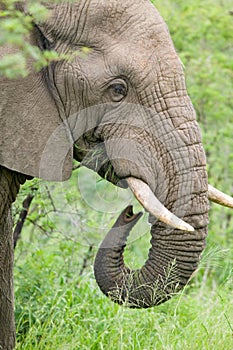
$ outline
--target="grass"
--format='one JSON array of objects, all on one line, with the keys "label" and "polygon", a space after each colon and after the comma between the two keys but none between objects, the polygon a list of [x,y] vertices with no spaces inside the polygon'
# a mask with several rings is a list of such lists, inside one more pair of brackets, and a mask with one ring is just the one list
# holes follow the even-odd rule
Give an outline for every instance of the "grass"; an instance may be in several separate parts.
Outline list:
[{"label": "grass", "polygon": [[60,264],[54,255],[49,254],[45,251],[39,253],[39,260],[34,256],[29,258],[19,272],[16,267],[16,306],[18,342],[17,349],[27,350],[90,349],[140,349],[173,350],[186,349],[195,350],[206,349],[232,350],[233,333],[232,274],[228,270],[224,283],[209,286],[209,280],[195,281],[182,293],[178,295],[168,302],[158,307],[146,310],[133,310],[124,308],[114,304],[99,292],[93,277],[93,273],[87,269],[85,275],[77,277],[74,273],[68,279],[66,270],[58,272]]},{"label": "grass", "polygon": [[[83,286],[79,292],[79,303],[71,306],[69,299],[73,292],[69,290],[55,293],[52,305],[45,304],[37,318],[44,317],[45,308],[50,306],[49,318],[42,323],[38,319],[32,327],[28,335],[17,349],[48,349],[52,350],[63,349],[75,350],[82,349],[168,349],[188,349],[192,350],[213,349],[232,350],[232,327],[229,320],[229,311],[230,311],[225,302],[227,298],[223,289],[221,296],[212,291],[211,297],[195,294],[188,297],[183,297],[178,301],[174,301],[167,307],[163,306],[149,311],[134,311],[108,305],[98,294]],[[82,295],[84,299],[80,302]]]}]

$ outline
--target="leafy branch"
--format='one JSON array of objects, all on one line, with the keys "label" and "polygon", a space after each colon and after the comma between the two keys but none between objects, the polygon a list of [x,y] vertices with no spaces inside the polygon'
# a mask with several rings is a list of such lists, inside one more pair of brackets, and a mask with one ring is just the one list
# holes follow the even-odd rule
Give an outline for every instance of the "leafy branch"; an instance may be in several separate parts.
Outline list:
[{"label": "leafy branch", "polygon": [[39,23],[44,21],[49,17],[50,11],[39,1],[27,1],[27,13],[22,12],[17,6],[18,0],[2,0],[0,3],[0,45],[10,47],[10,51],[14,53],[6,53],[0,60],[0,75],[4,75],[9,78],[14,78],[25,77],[29,74],[27,60],[33,60],[33,64],[36,70],[38,71],[52,62],[64,59],[72,60],[77,54],[86,54],[89,49],[85,48],[80,52],[64,54],[60,54],[54,50],[41,50],[36,46],[31,44],[28,39],[35,23]]}]

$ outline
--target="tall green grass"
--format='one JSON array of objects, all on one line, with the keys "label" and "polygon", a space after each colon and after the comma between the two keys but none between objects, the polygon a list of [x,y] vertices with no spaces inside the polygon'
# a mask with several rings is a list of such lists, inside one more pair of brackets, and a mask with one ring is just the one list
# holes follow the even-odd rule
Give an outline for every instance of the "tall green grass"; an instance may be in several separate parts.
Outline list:
[{"label": "tall green grass", "polygon": [[205,271],[209,265],[213,270],[218,268],[220,252],[212,251],[207,254],[201,268],[204,278],[196,277],[191,284],[180,294],[176,296],[168,302],[155,308],[146,310],[133,310],[124,308],[114,304],[104,296],[98,289],[90,266],[83,276],[77,276],[80,267],[78,257],[79,251],[77,246],[77,256],[76,263],[70,269],[69,254],[70,247],[67,247],[67,259],[62,266],[58,252],[51,253],[44,249],[29,255],[21,268],[16,267],[15,285],[16,293],[16,311],[18,342],[17,349],[27,350],[90,349],[142,349],[171,350],[188,349],[193,350],[208,349],[231,350],[233,337],[232,271],[227,268],[220,284],[218,278],[212,270],[212,279]]}]

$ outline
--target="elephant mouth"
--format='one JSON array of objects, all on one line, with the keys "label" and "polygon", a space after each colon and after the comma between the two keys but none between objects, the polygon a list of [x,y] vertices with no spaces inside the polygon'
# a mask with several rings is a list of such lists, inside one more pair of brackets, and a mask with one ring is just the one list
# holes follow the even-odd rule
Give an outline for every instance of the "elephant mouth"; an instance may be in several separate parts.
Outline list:
[{"label": "elephant mouth", "polygon": [[128,188],[128,184],[126,180],[118,176],[112,164],[107,155],[105,146],[103,142],[95,144],[91,147],[88,145],[84,145],[87,147],[80,147],[80,141],[78,140],[74,147],[73,151],[74,157],[77,161],[81,163],[81,166],[84,166],[92,170],[100,175],[101,177],[114,185],[124,189]]}]

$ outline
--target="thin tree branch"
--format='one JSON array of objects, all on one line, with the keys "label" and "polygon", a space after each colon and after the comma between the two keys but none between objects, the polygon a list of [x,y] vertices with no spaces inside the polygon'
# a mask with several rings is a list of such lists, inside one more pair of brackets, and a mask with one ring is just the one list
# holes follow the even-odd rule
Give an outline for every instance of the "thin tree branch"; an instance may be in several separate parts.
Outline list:
[{"label": "thin tree branch", "polygon": [[56,212],[57,212],[57,210],[52,197],[48,187],[46,184],[46,190],[52,206],[53,207],[53,211]]},{"label": "thin tree branch", "polygon": [[26,198],[24,199],[23,204],[23,208],[20,213],[19,218],[15,227],[13,235],[14,246],[14,250],[20,237],[25,221],[28,214],[29,208],[33,199],[35,196],[35,194],[31,194],[28,194]]},{"label": "thin tree branch", "polygon": [[48,237],[49,237],[49,234],[46,229],[44,229],[42,225],[40,225],[35,221],[37,220],[32,220],[29,218],[28,217],[28,221],[34,225],[34,226],[38,228]]},{"label": "thin tree branch", "polygon": [[92,253],[93,247],[94,246],[90,245],[85,257],[84,256],[83,264],[80,271],[79,276],[82,276],[84,271],[87,267],[87,263],[89,259],[90,260],[92,257]]}]

